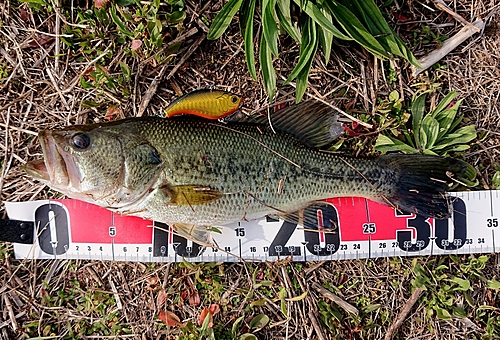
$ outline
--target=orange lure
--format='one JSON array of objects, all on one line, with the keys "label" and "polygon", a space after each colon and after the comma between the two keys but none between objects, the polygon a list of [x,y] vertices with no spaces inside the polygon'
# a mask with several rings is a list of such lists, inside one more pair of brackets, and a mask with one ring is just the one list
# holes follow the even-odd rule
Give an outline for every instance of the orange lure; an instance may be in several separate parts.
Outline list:
[{"label": "orange lure", "polygon": [[208,119],[221,119],[233,113],[238,110],[242,102],[242,98],[234,94],[228,92],[217,90],[202,89],[200,90],[195,90],[175,100],[165,109],[164,113],[167,118],[169,118],[177,115],[188,114],[199,116]]}]

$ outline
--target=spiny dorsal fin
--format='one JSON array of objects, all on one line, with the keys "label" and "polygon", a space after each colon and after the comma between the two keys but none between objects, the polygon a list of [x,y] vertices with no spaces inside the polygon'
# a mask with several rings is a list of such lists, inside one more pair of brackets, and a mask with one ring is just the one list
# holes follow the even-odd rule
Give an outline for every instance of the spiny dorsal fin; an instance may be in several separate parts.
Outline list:
[{"label": "spiny dorsal fin", "polygon": [[318,101],[308,101],[297,104],[293,104],[270,114],[270,117],[263,115],[244,117],[239,115],[230,117],[225,120],[229,122],[254,123],[264,125],[269,125],[269,120],[273,129],[291,134],[308,146],[314,148],[320,148],[330,145],[344,133],[344,129],[343,124],[338,121],[338,115],[336,111],[328,105]]}]

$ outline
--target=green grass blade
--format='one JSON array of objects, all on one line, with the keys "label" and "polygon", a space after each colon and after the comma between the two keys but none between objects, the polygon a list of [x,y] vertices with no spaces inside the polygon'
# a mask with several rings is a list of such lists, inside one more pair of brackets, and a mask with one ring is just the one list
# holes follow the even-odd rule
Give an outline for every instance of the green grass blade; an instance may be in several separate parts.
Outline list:
[{"label": "green grass blade", "polygon": [[312,19],[308,18],[303,28],[303,32],[302,37],[300,48],[299,57],[297,64],[287,79],[284,84],[286,85],[298,76],[302,69],[307,67],[308,64],[311,64],[317,49],[317,41],[316,26]]},{"label": "green grass blade", "polygon": [[226,4],[216,16],[213,20],[210,26],[207,38],[210,40],[214,40],[219,38],[225,31],[229,25],[232,19],[241,6],[243,0],[229,0]]},{"label": "green grass blade", "polygon": [[[318,26],[319,37],[319,41],[323,51],[325,60],[325,64],[328,64],[330,58],[333,40],[333,34],[329,31],[324,29],[320,26],[319,28]],[[323,14],[331,21],[331,15],[327,11],[322,9]]]},{"label": "green grass blade", "polygon": [[272,58],[272,53],[265,39],[263,32],[262,31],[260,42],[260,47],[259,51],[261,71],[265,90],[269,97],[270,101],[274,100],[273,99],[276,86],[276,75],[275,71],[273,67]]},{"label": "green grass blade", "polygon": [[[297,76],[296,83],[296,103],[300,102],[307,88],[308,84],[308,78],[313,61],[317,51],[318,46],[318,42],[316,38],[314,38],[312,42],[311,55],[304,66],[300,71]],[[316,31],[316,25],[311,19],[307,21],[309,21],[310,33],[311,36],[316,37],[317,36]]]},{"label": "green grass blade", "polygon": [[278,28],[275,19],[275,8],[276,0],[262,0],[262,30],[266,39],[265,40],[269,47],[273,55],[278,56]]},{"label": "green grass blade", "polygon": [[327,18],[315,4],[311,1],[297,0],[293,1],[313,20],[324,29],[328,31],[338,38],[344,40],[352,40],[352,37],[348,36],[343,33],[332,24],[332,21]]},{"label": "green grass blade", "polygon": [[330,11],[337,21],[348,34],[358,43],[371,53],[376,56],[382,59],[387,59],[389,56],[381,44],[377,40],[376,38],[371,35],[363,25],[356,17],[355,15],[344,6],[332,0],[326,0],[325,3],[330,10]]},{"label": "green grass blade", "polygon": [[244,13],[240,19],[244,26],[242,29],[242,33],[244,41],[244,47],[246,64],[250,74],[254,80],[257,80],[256,68],[255,65],[254,42],[254,36],[253,23],[255,10],[256,0],[244,1],[249,7],[243,6],[241,11],[244,11]]},{"label": "green grass blade", "polygon": [[277,0],[276,12],[279,22],[281,26],[296,42],[300,42],[301,38],[301,35],[299,31],[292,21],[290,13],[290,0]]}]

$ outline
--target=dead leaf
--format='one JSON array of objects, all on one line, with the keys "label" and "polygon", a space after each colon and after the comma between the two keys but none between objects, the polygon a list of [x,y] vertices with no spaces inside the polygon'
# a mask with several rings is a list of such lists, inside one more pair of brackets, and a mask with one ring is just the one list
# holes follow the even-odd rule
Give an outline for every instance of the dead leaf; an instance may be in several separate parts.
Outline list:
[{"label": "dead leaf", "polygon": [[24,10],[26,9],[21,8],[20,11],[20,16],[21,20],[23,20],[25,22],[29,22],[29,15],[28,11]]},{"label": "dead leaf", "polygon": [[200,297],[198,291],[194,291],[193,293],[189,295],[189,304],[192,306],[196,306],[200,305],[201,302]]},{"label": "dead leaf", "polygon": [[157,308],[162,308],[164,305],[167,299],[167,295],[163,289],[159,291],[157,296],[156,301]]},{"label": "dead leaf", "polygon": [[208,329],[213,327],[213,318],[220,310],[220,308],[218,304],[213,304],[209,307],[205,307],[200,314],[199,321],[200,327],[204,322],[207,317],[209,317]]},{"label": "dead leaf", "polygon": [[142,43],[142,41],[137,39],[134,39],[131,44],[131,50],[134,51],[135,51],[141,47]]},{"label": "dead leaf", "polygon": [[96,8],[101,8],[109,1],[107,0],[94,0],[94,4]]},{"label": "dead leaf", "polygon": [[[107,108],[104,118],[105,120],[110,121],[116,118],[122,111],[120,107],[118,106],[112,105]],[[152,284],[148,282],[148,286],[145,288],[148,290],[155,290],[157,285],[158,280],[156,282]]]},{"label": "dead leaf", "polygon": [[35,47],[42,46],[56,39],[54,38],[56,37],[46,35],[44,34],[40,34],[35,39],[28,43],[30,47]]},{"label": "dead leaf", "polygon": [[178,316],[172,312],[164,310],[163,310],[158,313],[158,318],[162,321],[169,326],[181,326],[183,325]]}]

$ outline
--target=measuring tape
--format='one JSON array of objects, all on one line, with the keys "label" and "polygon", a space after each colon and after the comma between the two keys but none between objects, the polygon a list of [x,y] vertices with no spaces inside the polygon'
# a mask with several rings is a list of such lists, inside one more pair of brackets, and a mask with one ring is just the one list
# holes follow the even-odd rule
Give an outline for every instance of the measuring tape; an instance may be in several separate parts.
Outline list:
[{"label": "measuring tape", "polygon": [[128,216],[122,216],[91,204],[71,199],[5,203],[9,218],[17,222],[17,230],[21,230],[18,225],[35,226],[20,237],[29,244],[13,243],[16,259],[76,259],[154,262],[179,262],[183,259],[200,262],[272,261],[288,258],[294,261],[355,259],[400,256],[481,253],[497,252],[500,245],[499,217],[500,211],[500,191],[489,191],[451,192],[454,214],[449,220],[436,220],[415,215],[401,213],[390,207],[359,197],[336,198],[314,203],[306,208],[312,210],[315,220],[303,220],[304,227],[292,222],[268,218],[232,224],[220,228],[221,234],[212,233],[218,248],[204,247],[173,233],[168,225]]}]

